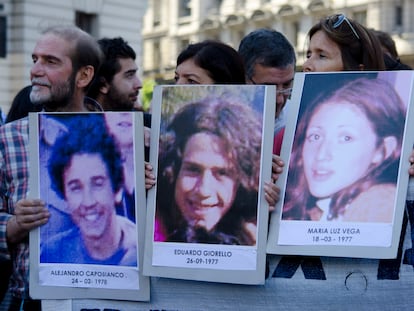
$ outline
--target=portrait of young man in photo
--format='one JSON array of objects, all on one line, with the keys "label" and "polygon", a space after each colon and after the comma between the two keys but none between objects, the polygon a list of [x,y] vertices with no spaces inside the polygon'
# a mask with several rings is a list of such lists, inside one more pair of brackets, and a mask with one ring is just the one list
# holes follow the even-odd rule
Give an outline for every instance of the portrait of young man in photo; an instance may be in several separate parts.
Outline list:
[{"label": "portrait of young man in photo", "polygon": [[52,148],[49,160],[48,171],[50,176],[52,189],[66,202],[67,213],[73,222],[73,226],[64,231],[53,234],[41,243],[40,263],[49,263],[94,264],[132,266],[137,266],[137,232],[135,223],[127,218],[116,213],[116,206],[124,187],[123,161],[116,139],[106,128],[103,114],[72,116],[68,126],[69,131],[62,133],[56,140]]},{"label": "portrait of young man in photo", "polygon": [[248,106],[223,96],[207,98],[185,105],[175,113],[164,134],[160,139],[158,186],[157,211],[158,229],[155,236],[157,241],[238,245],[256,245],[257,206],[260,168],[262,125],[257,113]]}]

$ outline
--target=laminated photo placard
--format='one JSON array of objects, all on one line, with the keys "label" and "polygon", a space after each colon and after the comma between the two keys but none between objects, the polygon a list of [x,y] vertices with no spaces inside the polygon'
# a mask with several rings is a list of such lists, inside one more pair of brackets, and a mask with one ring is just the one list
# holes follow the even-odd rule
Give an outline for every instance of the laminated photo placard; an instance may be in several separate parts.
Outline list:
[{"label": "laminated photo placard", "polygon": [[268,86],[226,85],[176,86],[159,86],[155,88],[152,106],[152,120],[150,158],[158,183],[148,193],[147,223],[144,268],[144,275],[182,279],[247,284],[264,284],[266,239],[268,224],[268,205],[264,196],[264,182],[270,181],[275,107],[275,87]]},{"label": "laminated photo placard", "polygon": [[408,181],[409,156],[413,148],[414,137],[412,103],[413,73],[409,71],[385,72],[298,73],[295,77],[293,93],[289,108],[289,115],[283,141],[281,155],[286,164],[278,183],[282,191],[282,196],[271,217],[267,249],[268,253],[277,254],[373,258],[396,258],[405,206]]},{"label": "laminated photo placard", "polygon": [[48,223],[37,229],[30,232],[30,294],[33,299],[64,299],[79,298],[148,301],[150,296],[149,289],[149,278],[143,275],[143,256],[146,213],[145,209],[146,203],[144,179],[144,158],[143,115],[137,112],[71,113],[42,113],[30,114],[30,198],[40,198],[47,205],[50,215]]}]

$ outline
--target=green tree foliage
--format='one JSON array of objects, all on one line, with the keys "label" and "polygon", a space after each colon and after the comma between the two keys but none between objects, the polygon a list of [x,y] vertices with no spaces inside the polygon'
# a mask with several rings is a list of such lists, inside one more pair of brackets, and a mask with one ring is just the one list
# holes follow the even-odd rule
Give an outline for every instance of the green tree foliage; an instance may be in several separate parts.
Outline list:
[{"label": "green tree foliage", "polygon": [[141,90],[140,91],[142,102],[143,110],[145,111],[149,111],[150,108],[153,95],[153,89],[157,84],[157,82],[153,79],[146,79],[143,81],[143,85]]}]

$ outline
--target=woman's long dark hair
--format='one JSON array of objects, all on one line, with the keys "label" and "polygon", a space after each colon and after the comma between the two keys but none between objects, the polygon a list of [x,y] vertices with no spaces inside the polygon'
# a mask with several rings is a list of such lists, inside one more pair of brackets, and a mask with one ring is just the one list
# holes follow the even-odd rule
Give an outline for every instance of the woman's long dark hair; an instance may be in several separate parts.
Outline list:
[{"label": "woman's long dark hair", "polygon": [[[363,70],[385,70],[385,66],[380,42],[373,32],[354,20],[346,18],[343,22],[336,26],[337,21],[341,14],[336,14],[322,19],[309,30],[308,37],[310,40],[316,32],[321,30],[327,35],[329,39],[336,43],[339,47],[344,67],[344,70],[361,70],[360,65],[364,66]],[[349,26],[352,25],[353,29]]]},{"label": "woman's long dark hair", "polygon": [[392,86],[386,81],[379,79],[360,78],[344,85],[327,98],[319,97],[307,107],[298,124],[293,145],[288,177],[289,183],[287,187],[282,219],[310,220],[306,209],[314,207],[317,199],[310,194],[308,185],[304,175],[302,155],[302,151],[309,122],[314,113],[323,104],[352,104],[359,108],[371,123],[373,130],[377,136],[377,148],[383,143],[384,138],[391,136],[396,138],[397,145],[393,153],[382,162],[371,166],[368,172],[356,182],[333,195],[330,205],[330,213],[333,219],[343,213],[346,206],[362,192],[376,184],[385,183],[395,183],[395,177],[398,170],[404,127],[404,122],[406,110],[401,99]]},{"label": "woman's long dark hair", "polygon": [[245,71],[242,59],[238,52],[230,46],[220,41],[206,40],[201,42],[188,45],[179,55],[177,58],[177,66],[189,59],[193,59],[195,64],[207,71],[210,77],[214,82],[214,84],[245,84]]}]

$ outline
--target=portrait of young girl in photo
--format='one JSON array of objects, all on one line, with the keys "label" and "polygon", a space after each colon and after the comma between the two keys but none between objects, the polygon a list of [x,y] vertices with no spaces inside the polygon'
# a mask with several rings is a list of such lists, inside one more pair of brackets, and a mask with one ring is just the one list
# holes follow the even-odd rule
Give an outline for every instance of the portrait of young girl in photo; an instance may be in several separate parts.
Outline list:
[{"label": "portrait of young girl in photo", "polygon": [[363,77],[345,83],[331,92],[325,92],[301,106],[293,143],[282,215],[282,220],[299,220],[389,223],[393,221],[397,179],[404,129],[406,109],[401,99],[391,84],[385,80]]}]

